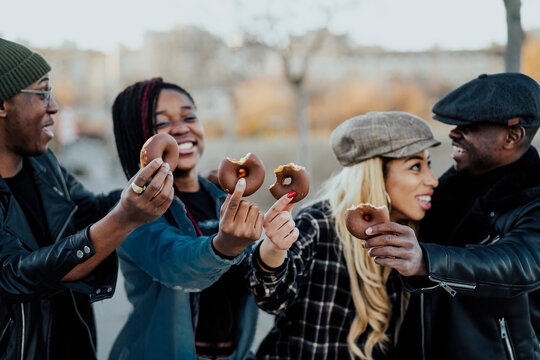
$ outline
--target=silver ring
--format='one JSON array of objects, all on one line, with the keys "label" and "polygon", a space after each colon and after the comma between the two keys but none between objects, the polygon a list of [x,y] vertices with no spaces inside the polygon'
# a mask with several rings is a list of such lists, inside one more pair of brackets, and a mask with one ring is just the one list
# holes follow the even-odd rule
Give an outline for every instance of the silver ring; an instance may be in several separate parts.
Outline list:
[{"label": "silver ring", "polygon": [[146,187],[147,186],[141,187],[137,185],[133,182],[132,181],[131,186],[132,190],[138,195],[142,194],[145,191]]}]

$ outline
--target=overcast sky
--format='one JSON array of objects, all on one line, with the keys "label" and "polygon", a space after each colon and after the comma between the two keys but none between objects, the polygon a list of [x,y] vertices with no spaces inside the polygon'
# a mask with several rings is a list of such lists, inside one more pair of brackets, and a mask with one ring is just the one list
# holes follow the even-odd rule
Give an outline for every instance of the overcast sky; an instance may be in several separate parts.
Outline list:
[{"label": "overcast sky", "polygon": [[[253,19],[265,9],[266,0],[93,0],[89,1],[65,0],[2,0],[1,8],[0,33],[2,37],[12,40],[27,40],[31,46],[42,47],[56,46],[65,41],[75,42],[80,48],[110,51],[121,43],[133,49],[141,45],[144,31],[168,31],[178,24],[196,25],[228,40],[234,37],[240,29],[253,25]],[[336,33],[347,34],[360,45],[377,45],[396,50],[422,50],[435,45],[445,49],[474,49],[488,46],[493,42],[506,44],[506,26],[503,0],[348,0],[354,4],[334,13],[328,27]],[[313,11],[313,0],[272,0],[276,14],[281,19],[280,28],[284,31],[298,33],[321,26],[324,22],[320,14]],[[525,30],[540,29],[540,0],[522,0],[522,25]],[[328,0],[328,4],[334,7],[341,0]]]}]

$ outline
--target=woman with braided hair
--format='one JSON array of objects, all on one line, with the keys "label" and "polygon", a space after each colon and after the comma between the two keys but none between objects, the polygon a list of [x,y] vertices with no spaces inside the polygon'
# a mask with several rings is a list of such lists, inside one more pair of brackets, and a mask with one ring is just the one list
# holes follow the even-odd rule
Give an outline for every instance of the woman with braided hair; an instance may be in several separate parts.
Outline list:
[{"label": "woman with braided hair", "polygon": [[134,308],[111,350],[110,359],[245,359],[249,352],[256,325],[257,309],[246,288],[242,267],[238,265],[244,258],[244,249],[262,235],[263,217],[258,207],[241,199],[246,181],[239,181],[233,194],[228,196],[220,189],[199,175],[196,167],[204,150],[204,129],[197,115],[194,99],[185,89],[157,78],[133,84],[120,93],[113,104],[113,119],[116,144],[123,170],[128,178],[138,171],[140,149],[148,138],[157,133],[165,132],[174,137],[178,145],[178,164],[174,173],[175,199],[165,215],[154,222],[141,226],[127,238],[118,252],[128,298]]}]

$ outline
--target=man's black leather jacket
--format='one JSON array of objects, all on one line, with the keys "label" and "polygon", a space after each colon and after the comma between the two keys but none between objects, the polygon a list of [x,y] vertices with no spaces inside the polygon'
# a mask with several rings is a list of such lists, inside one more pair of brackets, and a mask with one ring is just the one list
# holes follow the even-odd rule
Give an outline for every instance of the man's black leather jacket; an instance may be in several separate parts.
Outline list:
[{"label": "man's black leather jacket", "polygon": [[52,152],[48,151],[44,154],[29,159],[36,184],[46,215],[46,221],[54,244],[46,247],[39,248],[24,214],[4,180],[0,179],[0,359],[47,359],[49,352],[52,307],[54,302],[51,297],[62,292],[70,292],[78,316],[87,328],[95,353],[95,327],[90,302],[111,297],[114,291],[117,273],[117,260],[115,254],[111,255],[90,274],[80,281],[68,283],[59,281],[74,267],[85,261],[95,253],[94,249],[88,237],[88,226],[102,218],[119,199],[120,192],[114,192],[106,196],[96,196],[86,190],[63,168],[59,165]]},{"label": "man's black leather jacket", "polygon": [[433,243],[421,243],[430,276],[402,278],[405,286],[411,293],[411,300],[399,336],[397,352],[404,359],[528,359],[540,359],[540,180],[540,167],[537,153],[533,148],[515,165],[507,169],[485,195],[476,200],[465,216],[461,218],[454,234],[450,236],[441,229],[445,219],[456,206],[451,205],[452,200],[468,183],[455,183],[456,187],[442,187],[448,198],[438,204],[439,210],[430,233]]}]

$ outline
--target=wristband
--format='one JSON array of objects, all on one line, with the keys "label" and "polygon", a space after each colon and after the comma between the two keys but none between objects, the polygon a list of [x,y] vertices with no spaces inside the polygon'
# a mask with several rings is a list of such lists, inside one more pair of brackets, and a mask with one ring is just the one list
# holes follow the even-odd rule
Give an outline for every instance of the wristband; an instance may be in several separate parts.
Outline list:
[{"label": "wristband", "polygon": [[223,254],[216,249],[213,243],[213,238],[211,242],[211,247],[212,249],[215,253],[217,255],[221,258],[227,260],[232,260],[236,258],[236,256],[230,256]]},{"label": "wristband", "polygon": [[260,255],[260,248],[261,244],[259,244],[255,249],[254,251],[254,255],[253,255],[256,261],[256,262],[260,269],[266,272],[273,273],[281,271],[285,266],[285,260],[280,266],[276,267],[271,267],[266,264],[265,264]]}]

